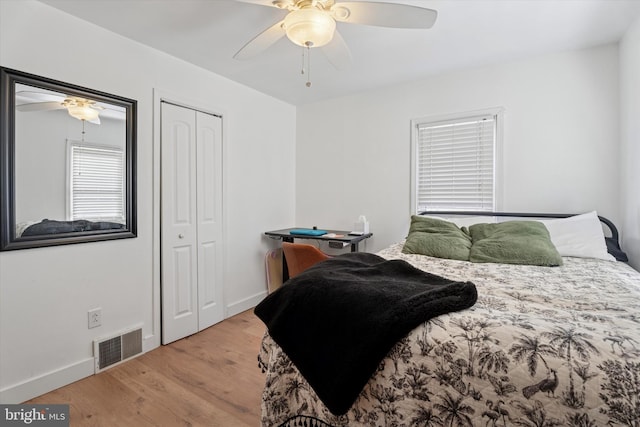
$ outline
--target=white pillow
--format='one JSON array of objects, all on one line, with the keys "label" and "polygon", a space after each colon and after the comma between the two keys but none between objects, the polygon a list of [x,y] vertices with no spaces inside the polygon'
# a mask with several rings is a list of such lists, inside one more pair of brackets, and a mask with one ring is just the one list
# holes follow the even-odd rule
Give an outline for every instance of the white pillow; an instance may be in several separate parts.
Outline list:
[{"label": "white pillow", "polygon": [[39,223],[36,221],[27,221],[19,223],[16,226],[16,238],[22,237],[21,236],[25,229],[34,224],[35,224]]},{"label": "white pillow", "polygon": [[566,218],[547,220],[539,220],[545,225],[549,232],[551,240],[561,256],[603,259],[604,260],[615,261],[615,259],[607,250],[604,233],[596,211],[587,213]]}]

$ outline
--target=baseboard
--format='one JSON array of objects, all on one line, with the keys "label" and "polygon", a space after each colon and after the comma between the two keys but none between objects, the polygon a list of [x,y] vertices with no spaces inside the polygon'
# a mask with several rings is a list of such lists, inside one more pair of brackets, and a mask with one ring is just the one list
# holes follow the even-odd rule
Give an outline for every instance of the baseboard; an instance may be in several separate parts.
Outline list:
[{"label": "baseboard", "polygon": [[5,404],[18,404],[39,396],[94,374],[94,358],[89,358],[68,366],[28,380],[18,384],[0,390],[0,403]]},{"label": "baseboard", "polygon": [[254,307],[268,295],[266,290],[259,293],[246,298],[236,302],[227,305],[227,317],[231,317],[237,314],[241,313]]}]

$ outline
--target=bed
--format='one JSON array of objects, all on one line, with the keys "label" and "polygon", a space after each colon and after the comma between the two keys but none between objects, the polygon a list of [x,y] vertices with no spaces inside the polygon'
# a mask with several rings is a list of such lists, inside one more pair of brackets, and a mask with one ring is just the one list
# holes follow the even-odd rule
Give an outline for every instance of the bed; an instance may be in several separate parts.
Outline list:
[{"label": "bed", "polygon": [[71,220],[67,221],[43,219],[39,222],[30,221],[18,223],[16,227],[16,238],[46,235],[52,235],[90,231],[124,230],[127,225],[117,222],[100,221],[78,220]]},{"label": "bed", "polygon": [[[640,426],[640,274],[621,260],[626,258],[619,245],[617,231],[610,221],[601,218],[611,230],[606,241],[601,227],[598,235],[576,240],[576,233],[593,233],[595,212],[568,218],[544,219],[542,223],[561,258],[544,265],[461,260],[407,252],[407,243],[413,237],[414,223],[406,240],[392,245],[375,255],[385,265],[387,260],[396,266],[406,264],[457,286],[472,283],[478,294],[472,304],[468,301],[413,327],[390,347],[351,402],[338,407],[333,400],[345,386],[335,380],[350,374],[333,369],[332,361],[317,369],[335,390],[321,388],[314,377],[312,385],[300,371],[300,355],[285,351],[272,335],[270,319],[257,359],[266,376],[262,402],[262,426],[428,426]],[[313,342],[314,354],[331,345],[332,336],[322,336],[322,342],[316,342],[316,330],[287,318],[303,346]],[[466,232],[480,221],[494,221],[472,218],[445,221]],[[273,294],[278,317],[286,310],[279,293],[293,284],[305,271]],[[333,306],[327,306],[325,316],[319,316],[315,326],[321,328],[338,314]],[[362,344],[362,331],[350,331],[344,326],[356,348]],[[345,347],[344,359],[356,368]],[[445,239],[444,250],[451,249],[451,241]],[[295,364],[289,354],[295,354]]]}]

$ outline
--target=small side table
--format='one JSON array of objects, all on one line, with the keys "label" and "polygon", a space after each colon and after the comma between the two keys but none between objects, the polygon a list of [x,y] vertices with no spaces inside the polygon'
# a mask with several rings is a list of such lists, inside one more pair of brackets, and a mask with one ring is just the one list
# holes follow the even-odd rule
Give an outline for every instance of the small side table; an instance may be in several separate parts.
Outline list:
[{"label": "small side table", "polygon": [[[351,246],[351,252],[357,252],[359,243],[360,242],[372,236],[372,233],[367,233],[359,236],[353,235],[348,235],[349,231],[321,229],[327,231],[327,234],[318,236],[305,235],[291,234],[289,231],[299,229],[294,227],[285,229],[265,232],[265,235],[275,238],[279,238],[286,242],[294,243],[294,239],[316,240],[345,243]],[[327,237],[327,235],[336,235],[333,237]]]},{"label": "small side table", "polygon": [[[368,233],[361,235],[348,235],[349,231],[321,229],[327,231],[327,234],[318,236],[308,235],[291,234],[290,231],[293,230],[300,229],[300,227],[294,227],[285,229],[265,232],[266,235],[272,238],[279,239],[285,242],[293,243],[295,239],[327,241],[331,246],[331,242],[335,242],[342,246],[350,245],[351,252],[358,252],[360,242],[371,237],[373,233]],[[288,279],[288,271],[285,258],[283,254],[283,282]]]}]

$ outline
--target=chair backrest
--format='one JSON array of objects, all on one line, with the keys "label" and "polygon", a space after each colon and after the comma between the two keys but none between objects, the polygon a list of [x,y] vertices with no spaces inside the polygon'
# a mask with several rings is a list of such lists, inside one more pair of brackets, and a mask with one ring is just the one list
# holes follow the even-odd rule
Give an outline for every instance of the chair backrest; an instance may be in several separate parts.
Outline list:
[{"label": "chair backrest", "polygon": [[271,293],[280,287],[283,281],[283,253],[282,248],[275,248],[268,251],[265,256],[265,263],[267,280],[268,290]]},{"label": "chair backrest", "polygon": [[289,277],[292,278],[313,265],[330,257],[321,251],[316,247],[308,244],[304,244],[283,242],[282,247],[288,269]]}]

